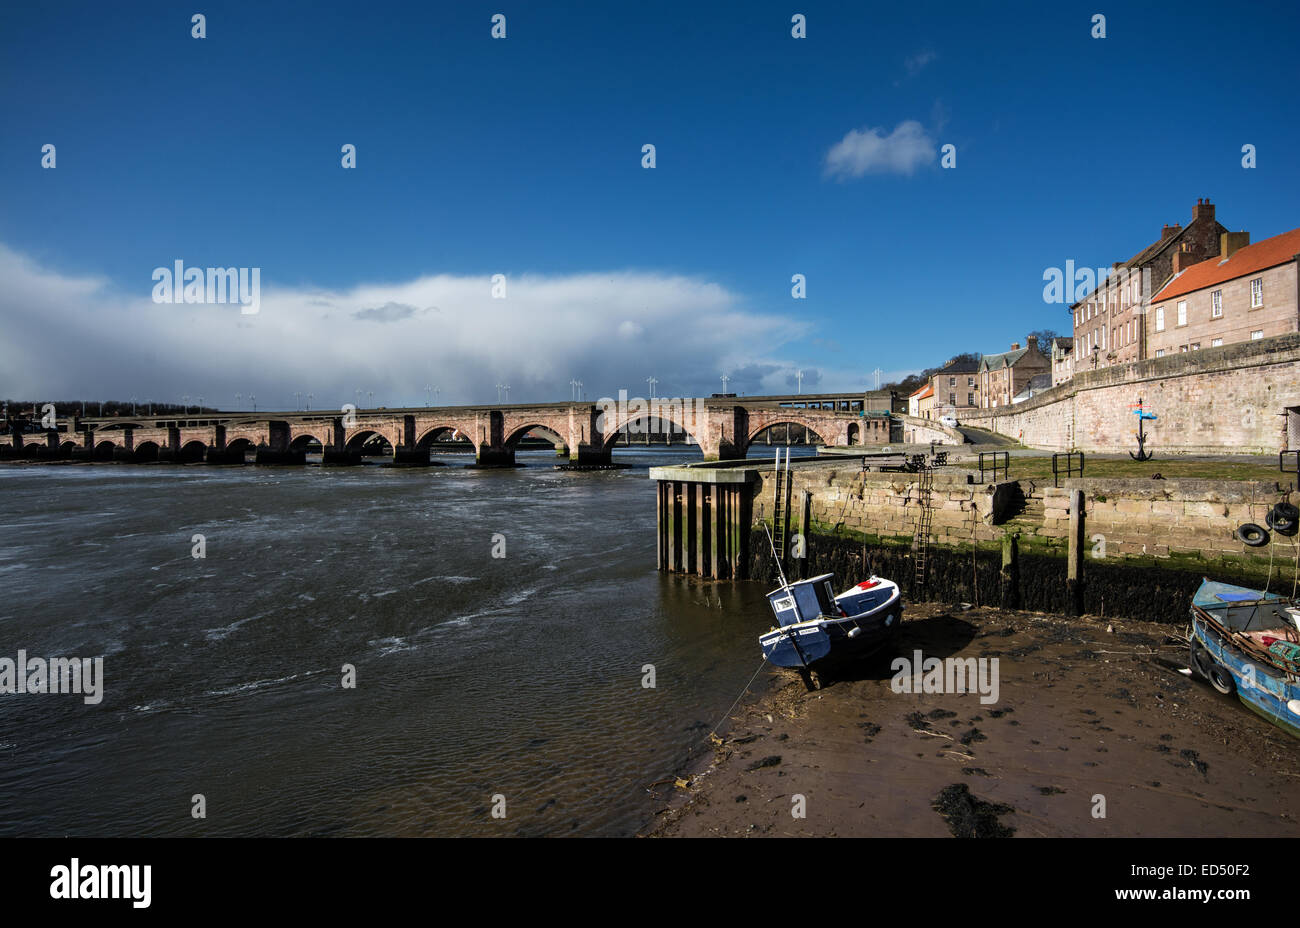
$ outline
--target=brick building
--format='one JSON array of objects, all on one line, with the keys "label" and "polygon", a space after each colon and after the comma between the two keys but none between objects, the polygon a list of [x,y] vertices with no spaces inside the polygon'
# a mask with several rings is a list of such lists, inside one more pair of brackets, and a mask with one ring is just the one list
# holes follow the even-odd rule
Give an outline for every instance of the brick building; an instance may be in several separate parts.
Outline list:
[{"label": "brick building", "polygon": [[933,418],[951,415],[959,418],[964,411],[980,408],[980,361],[953,358],[941,370],[930,376],[929,384],[933,391]]},{"label": "brick building", "polygon": [[1147,339],[1151,358],[1275,336],[1300,331],[1300,277],[1297,273],[1297,260],[1300,255],[1300,228],[1251,244],[1246,233],[1224,233],[1216,257],[1187,267],[1171,279],[1152,297],[1147,320]]},{"label": "brick building", "polygon": [[978,367],[979,397],[982,409],[1010,405],[1013,397],[1026,387],[1035,375],[1052,373],[1052,362],[1038,349],[1037,336],[1029,335],[1026,340],[1026,347],[1022,348],[1019,343],[1013,343],[1011,351],[997,354],[983,356]]},{"label": "brick building", "polygon": [[1175,275],[1193,265],[1218,256],[1222,238],[1229,231],[1216,221],[1214,205],[1207,199],[1197,199],[1189,226],[1165,225],[1158,240],[1144,248],[1127,261],[1115,263],[1105,281],[1100,281],[1095,290],[1071,306],[1073,317],[1073,371],[1090,370],[1144,359],[1152,356],[1145,343],[1147,330],[1144,319],[1151,295],[1162,288]]}]

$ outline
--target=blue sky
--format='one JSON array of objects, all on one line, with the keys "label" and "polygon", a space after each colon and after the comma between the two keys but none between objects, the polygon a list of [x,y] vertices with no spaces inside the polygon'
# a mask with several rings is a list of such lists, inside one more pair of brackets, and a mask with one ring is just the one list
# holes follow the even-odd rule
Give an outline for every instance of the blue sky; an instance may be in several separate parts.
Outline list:
[{"label": "blue sky", "polygon": [[[1295,4],[1143,4],[619,4],[233,4],[200,2],[190,7],[164,3],[7,5],[0,14],[0,268],[10,283],[0,305],[0,394],[208,395],[210,404],[246,385],[274,398],[312,389],[327,402],[365,388],[390,405],[425,402],[424,385],[438,383],[442,401],[490,401],[495,383],[513,383],[512,400],[566,399],[575,376],[593,396],[641,388],[652,373],[669,396],[713,391],[727,371],[736,390],[768,393],[805,369],[804,390],[861,388],[877,366],[890,375],[933,365],[960,351],[1001,351],[1033,329],[1069,330],[1065,309],[1042,302],[1043,270],[1069,261],[1095,267],[1127,258],[1210,196],[1224,225],[1262,238],[1300,226]],[[173,264],[260,267],[265,306],[255,317],[225,307],[149,306],[153,268]],[[49,337],[84,362],[55,369],[33,361]],[[509,311],[474,297],[497,272],[507,276]],[[828,172],[828,154],[846,139],[865,171]],[[937,146],[956,145],[957,168],[940,168]],[[206,14],[207,38],[191,38],[190,13]],[[357,145],[357,169],[340,167],[342,144]],[[807,39],[790,37],[794,12],[807,15]],[[807,299],[791,299],[791,275],[806,275]],[[507,38],[492,40],[490,17],[506,14]],[[43,144],[57,145],[57,168],[40,168]],[[1241,168],[1244,143],[1257,146],[1258,167]],[[641,168],[642,144],[656,145],[657,167]],[[1106,15],[1106,39],[1091,38],[1093,13]]]}]

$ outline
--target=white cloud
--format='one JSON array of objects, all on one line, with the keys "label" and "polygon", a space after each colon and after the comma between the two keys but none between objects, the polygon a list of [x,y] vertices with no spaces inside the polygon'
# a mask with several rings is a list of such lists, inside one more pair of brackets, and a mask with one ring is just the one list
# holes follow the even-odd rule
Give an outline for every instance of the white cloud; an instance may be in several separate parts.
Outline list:
[{"label": "white cloud", "polygon": [[897,173],[911,175],[919,166],[933,162],[937,146],[918,121],[908,120],[901,123],[888,135],[883,134],[884,130],[876,128],[849,131],[826,155],[826,173],[838,177],[860,177],[868,173]]},{"label": "white cloud", "polygon": [[930,49],[926,49],[907,57],[904,61],[905,68],[909,77],[914,76],[937,58],[937,53]]},{"label": "white cloud", "polygon": [[[703,395],[720,390],[720,373],[742,373],[728,388],[749,393],[787,391],[784,381],[793,363],[778,356],[784,346],[811,333],[809,324],[792,316],[757,313],[724,286],[695,277],[631,271],[562,275],[508,275],[508,299],[493,299],[490,276],[434,275],[388,284],[363,284],[344,290],[275,287],[272,269],[263,267],[260,313],[246,316],[233,304],[153,304],[151,267],[141,269],[138,292],[127,295],[104,279],[57,274],[0,243],[0,395],[21,399],[138,398],[179,402],[181,395],[203,396],[208,406],[231,407],[236,393],[257,395],[259,408],[294,408],[294,393],[314,393],[314,408],[335,408],[373,390],[375,405],[420,405],[426,400],[425,385],[438,385],[443,404],[494,401],[497,383],[511,383],[511,401],[557,401],[570,397],[570,379],[583,380],[588,398],[646,391],[645,377],[658,377],[657,393],[666,396]],[[827,389],[861,389],[862,373],[849,369],[823,372]]]}]

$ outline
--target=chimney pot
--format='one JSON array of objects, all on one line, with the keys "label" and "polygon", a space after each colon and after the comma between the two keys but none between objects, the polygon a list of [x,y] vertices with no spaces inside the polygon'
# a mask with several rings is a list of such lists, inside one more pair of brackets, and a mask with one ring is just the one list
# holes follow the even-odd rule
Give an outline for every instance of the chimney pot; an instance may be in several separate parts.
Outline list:
[{"label": "chimney pot", "polygon": [[1020,346],[1019,342],[1013,342],[1011,346],[1012,351],[1019,350]]}]

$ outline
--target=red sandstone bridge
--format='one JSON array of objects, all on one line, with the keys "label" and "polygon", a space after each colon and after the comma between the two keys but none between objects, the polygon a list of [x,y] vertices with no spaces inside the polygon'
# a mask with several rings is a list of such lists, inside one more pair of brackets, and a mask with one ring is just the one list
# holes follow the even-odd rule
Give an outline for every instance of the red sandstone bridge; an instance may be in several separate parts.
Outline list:
[{"label": "red sandstone bridge", "polygon": [[[250,450],[260,463],[302,463],[309,450],[320,450],[325,462],[356,460],[364,454],[390,454],[396,463],[428,463],[430,450],[455,440],[472,449],[479,464],[511,464],[523,437],[544,438],[576,464],[607,464],[620,433],[655,427],[670,428],[697,444],[706,460],[744,459],[750,445],[769,428],[787,423],[805,428],[825,446],[881,445],[890,441],[890,416],[864,410],[862,395],[817,395],[605,402],[359,409],[302,412],[206,412],[188,416],[66,417],[54,419],[54,428],[0,436],[0,450],[10,456],[75,457],[92,460],[244,462]],[[934,440],[952,440],[936,427]]]}]

